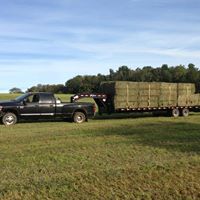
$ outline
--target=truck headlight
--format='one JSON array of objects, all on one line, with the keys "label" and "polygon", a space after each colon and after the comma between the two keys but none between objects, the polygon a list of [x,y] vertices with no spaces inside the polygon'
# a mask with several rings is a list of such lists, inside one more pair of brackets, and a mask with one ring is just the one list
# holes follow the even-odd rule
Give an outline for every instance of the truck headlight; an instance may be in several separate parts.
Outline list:
[{"label": "truck headlight", "polygon": [[0,107],[0,111],[1,111],[3,107],[1,105]]}]

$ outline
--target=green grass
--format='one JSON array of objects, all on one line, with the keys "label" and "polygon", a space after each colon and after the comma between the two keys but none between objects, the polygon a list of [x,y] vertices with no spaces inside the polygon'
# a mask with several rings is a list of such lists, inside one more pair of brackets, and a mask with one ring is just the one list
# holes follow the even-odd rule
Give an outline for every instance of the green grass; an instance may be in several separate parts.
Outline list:
[{"label": "green grass", "polygon": [[194,114],[186,118],[179,118],[155,117],[145,116],[130,118],[113,119],[110,117],[107,119],[95,119],[83,124],[78,125],[73,123],[63,122],[20,123],[11,127],[0,126],[0,199],[28,199],[87,199],[165,199],[200,199],[200,114]]},{"label": "green grass", "polygon": [[14,94],[4,93],[0,93],[0,100],[7,100],[14,99],[18,96],[22,94]]}]

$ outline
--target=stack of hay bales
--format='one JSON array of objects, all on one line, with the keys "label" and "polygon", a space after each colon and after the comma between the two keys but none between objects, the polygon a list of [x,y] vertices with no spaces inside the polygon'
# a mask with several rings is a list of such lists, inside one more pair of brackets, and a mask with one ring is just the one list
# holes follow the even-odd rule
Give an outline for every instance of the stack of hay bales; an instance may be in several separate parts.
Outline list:
[{"label": "stack of hay bales", "polygon": [[178,96],[180,96],[184,95],[188,96],[195,93],[195,85],[191,83],[179,83],[177,84],[178,90]]},{"label": "stack of hay bales", "polygon": [[199,106],[200,104],[200,94],[193,94],[189,96],[188,101],[189,106]]},{"label": "stack of hay bales", "polygon": [[176,106],[177,104],[177,84],[175,83],[167,83],[161,82],[160,85],[160,92],[159,103],[159,107],[165,107]]},{"label": "stack of hay bales", "polygon": [[160,83],[152,82],[153,83],[145,82],[138,82],[138,87],[139,91],[138,96],[138,102],[139,108],[148,107],[158,107],[158,103],[160,90]]},{"label": "stack of hay bales", "polygon": [[178,102],[179,106],[200,106],[200,94],[192,94],[188,96],[184,95],[178,97]]},{"label": "stack of hay bales", "polygon": [[125,108],[140,108],[167,107],[178,106],[186,105],[190,102],[189,97],[195,93],[195,85],[193,84],[178,83],[150,82],[139,82],[117,81],[110,82],[103,82],[101,85],[101,92],[106,93],[109,97],[110,102],[114,109]]},{"label": "stack of hay bales", "polygon": [[195,93],[195,85],[193,84],[187,83],[181,84],[183,83],[178,83],[178,105],[181,106],[194,106],[194,104],[198,105],[197,98],[198,100],[197,94],[193,94]]}]

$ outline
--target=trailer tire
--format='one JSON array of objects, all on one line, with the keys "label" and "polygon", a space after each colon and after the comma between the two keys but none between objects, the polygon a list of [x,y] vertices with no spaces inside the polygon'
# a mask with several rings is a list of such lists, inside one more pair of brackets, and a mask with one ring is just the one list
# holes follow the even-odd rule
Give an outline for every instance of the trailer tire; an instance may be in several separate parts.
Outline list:
[{"label": "trailer tire", "polygon": [[86,115],[82,112],[75,112],[73,116],[73,121],[76,123],[82,123],[86,121]]},{"label": "trailer tire", "polygon": [[180,112],[178,108],[174,108],[171,113],[173,117],[179,117],[180,113]]},{"label": "trailer tire", "polygon": [[7,126],[13,125],[17,123],[17,117],[14,113],[10,112],[9,112],[5,113],[5,114],[2,118],[2,123]]},{"label": "trailer tire", "polygon": [[188,117],[189,115],[189,109],[185,108],[181,110],[181,115],[184,117]]}]

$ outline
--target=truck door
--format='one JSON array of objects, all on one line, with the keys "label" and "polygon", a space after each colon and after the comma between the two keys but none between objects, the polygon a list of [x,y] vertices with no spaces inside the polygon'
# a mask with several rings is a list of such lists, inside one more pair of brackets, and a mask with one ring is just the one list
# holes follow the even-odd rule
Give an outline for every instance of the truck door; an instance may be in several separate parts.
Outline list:
[{"label": "truck door", "polygon": [[53,95],[54,94],[48,93],[40,93],[39,108],[39,110],[41,117],[45,118],[49,117],[53,117],[55,114],[55,99]]},{"label": "truck door", "polygon": [[24,101],[24,105],[22,106],[20,106],[20,115],[23,117],[38,117],[40,116],[39,107],[39,95],[37,94],[32,94],[28,96]]}]

